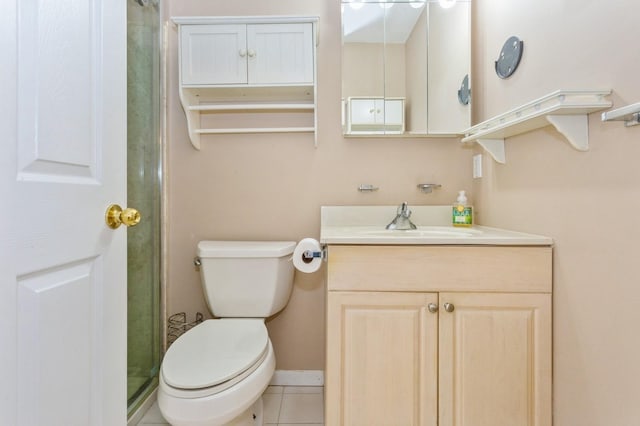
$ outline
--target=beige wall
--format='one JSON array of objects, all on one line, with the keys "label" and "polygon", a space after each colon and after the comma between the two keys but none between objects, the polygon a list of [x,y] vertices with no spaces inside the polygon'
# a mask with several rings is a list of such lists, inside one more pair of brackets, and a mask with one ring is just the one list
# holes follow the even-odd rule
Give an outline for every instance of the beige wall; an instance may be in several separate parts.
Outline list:
[{"label": "beige wall", "polygon": [[[168,187],[167,302],[168,315],[180,311],[207,313],[198,274],[192,264],[197,242],[204,239],[276,239],[299,240],[306,236],[319,238],[320,205],[398,204],[404,200],[412,204],[450,204],[458,191],[471,185],[470,150],[463,150],[456,139],[344,139],[341,133],[340,106],[341,34],[339,1],[322,0],[238,1],[170,0],[167,6],[167,16],[214,15],[316,15],[320,17],[318,57],[318,149],[314,148],[311,135],[232,135],[203,137],[201,151],[194,150],[188,140],[184,114],[178,100],[176,28],[168,27],[168,117],[166,182]],[[307,275],[297,272],[291,302],[281,314],[267,322],[276,353],[278,369],[324,369],[324,284],[322,274]],[[430,195],[420,194],[415,185],[422,182],[442,183],[443,188]],[[360,194],[356,189],[360,183],[370,183],[380,187],[378,193]]]},{"label": "beige wall", "polygon": [[[640,127],[626,128],[620,123],[602,123],[597,113],[589,116],[590,148],[586,153],[575,151],[554,129],[548,128],[509,139],[506,143],[507,165],[497,165],[485,155],[485,177],[474,184],[477,219],[484,224],[544,234],[554,237],[554,424],[558,426],[631,426],[640,424],[640,274],[636,268],[640,258],[640,230],[636,219],[640,206],[640,167],[635,163],[640,157]],[[558,89],[612,88],[615,108],[640,101],[639,65],[637,49],[629,50],[627,42],[639,36],[640,1],[539,0],[535,1],[477,0],[474,4],[474,36],[473,101],[476,117],[480,121]],[[508,81],[498,79],[492,67],[504,41],[513,34],[524,40],[524,54],[520,68]]]}]

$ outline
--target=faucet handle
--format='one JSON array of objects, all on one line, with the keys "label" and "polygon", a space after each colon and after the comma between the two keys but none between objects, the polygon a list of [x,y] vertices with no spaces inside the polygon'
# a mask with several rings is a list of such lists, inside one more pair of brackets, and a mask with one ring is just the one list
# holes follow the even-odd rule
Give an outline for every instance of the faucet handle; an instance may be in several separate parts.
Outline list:
[{"label": "faucet handle", "polygon": [[399,207],[397,213],[402,216],[406,218],[408,218],[410,217],[412,212],[411,211],[408,207],[408,203],[407,202],[403,202]]}]

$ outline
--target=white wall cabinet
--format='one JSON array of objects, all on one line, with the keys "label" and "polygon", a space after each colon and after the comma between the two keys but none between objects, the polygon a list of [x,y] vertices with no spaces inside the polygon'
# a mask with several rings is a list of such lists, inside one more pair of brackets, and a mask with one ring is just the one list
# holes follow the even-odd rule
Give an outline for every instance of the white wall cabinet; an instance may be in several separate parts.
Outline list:
[{"label": "white wall cabinet", "polygon": [[346,133],[351,135],[362,134],[399,134],[404,133],[405,122],[404,117],[404,98],[361,97],[349,97],[348,102],[347,125]]},{"label": "white wall cabinet", "polygon": [[[200,135],[205,134],[228,133],[316,132],[316,17],[173,17],[173,22],[179,26],[179,50],[180,96],[187,118],[190,139],[196,149],[200,149]],[[253,123],[267,123],[258,127]]]},{"label": "white wall cabinet", "polygon": [[282,23],[278,24],[229,24],[185,25],[180,28],[181,45],[182,85],[268,84],[313,84],[314,78],[313,33],[312,23]]},{"label": "white wall cabinet", "polygon": [[551,247],[354,246],[330,245],[328,249],[327,348],[325,383],[326,424],[345,426],[383,426],[395,424],[406,426],[551,426]]}]

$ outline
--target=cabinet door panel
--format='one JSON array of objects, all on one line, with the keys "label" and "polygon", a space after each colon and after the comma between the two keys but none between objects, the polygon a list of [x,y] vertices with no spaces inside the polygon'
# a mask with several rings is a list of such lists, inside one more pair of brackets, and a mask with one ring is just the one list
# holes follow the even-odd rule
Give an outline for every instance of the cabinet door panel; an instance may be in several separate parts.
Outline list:
[{"label": "cabinet door panel", "polygon": [[243,84],[247,83],[246,25],[183,25],[181,29],[181,69],[182,84],[187,85]]},{"label": "cabinet door panel", "polygon": [[404,125],[404,100],[385,100],[384,105],[384,121],[385,125],[402,126]]},{"label": "cabinet door panel", "polygon": [[282,83],[297,84],[313,84],[314,77],[312,24],[307,23],[301,24],[263,24],[249,25],[247,29],[249,84],[278,84]]},{"label": "cabinet door panel", "polygon": [[352,99],[349,101],[350,113],[350,123],[356,125],[372,125],[376,123],[376,117],[375,113],[376,107],[374,99]]},{"label": "cabinet door panel", "polygon": [[[441,305],[439,323],[439,370],[440,426],[551,426],[551,294],[514,294],[440,293]],[[454,306],[453,312],[446,312],[443,308],[445,302]]]},{"label": "cabinet door panel", "polygon": [[401,425],[405,426],[418,425],[436,426],[437,422],[437,315],[427,311],[428,303],[437,303],[437,295],[425,293],[365,293],[329,292],[328,299],[326,406],[326,425],[376,426]]}]

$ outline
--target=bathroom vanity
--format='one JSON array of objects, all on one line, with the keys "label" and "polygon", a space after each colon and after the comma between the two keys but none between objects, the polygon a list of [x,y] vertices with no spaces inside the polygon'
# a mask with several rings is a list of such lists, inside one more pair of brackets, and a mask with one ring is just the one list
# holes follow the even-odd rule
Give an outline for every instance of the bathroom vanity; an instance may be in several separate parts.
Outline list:
[{"label": "bathroom vanity", "polygon": [[325,387],[326,425],[403,425],[476,426],[551,425],[552,346],[552,242],[550,238],[483,227],[460,229],[446,225],[451,213],[451,206],[414,207],[412,219],[419,229],[413,231],[385,231],[383,221],[392,219],[395,211],[393,205],[384,214],[384,207],[323,207],[321,240],[327,247],[327,349]]}]

